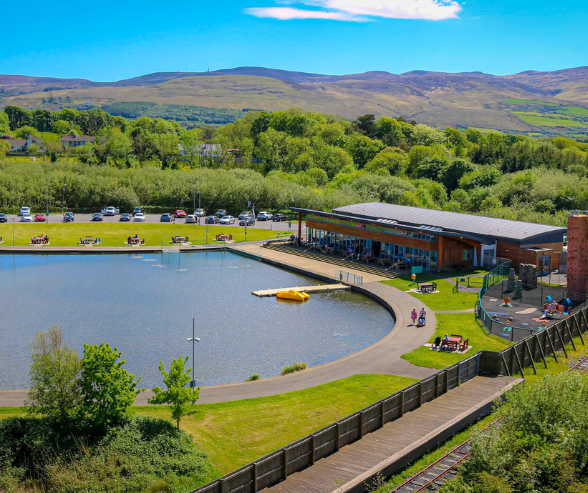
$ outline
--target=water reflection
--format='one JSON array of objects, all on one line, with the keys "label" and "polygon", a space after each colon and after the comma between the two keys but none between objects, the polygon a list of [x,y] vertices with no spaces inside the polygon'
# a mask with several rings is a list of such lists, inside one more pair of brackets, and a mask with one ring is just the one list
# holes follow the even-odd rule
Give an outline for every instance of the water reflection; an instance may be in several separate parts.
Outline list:
[{"label": "water reflection", "polygon": [[56,324],[63,326],[67,340],[81,352],[85,343],[107,342],[123,351],[127,369],[143,378],[141,386],[150,387],[162,383],[157,367],[161,359],[167,364],[180,353],[191,356],[192,348],[186,337],[192,336],[191,319],[196,317],[196,335],[202,339],[196,350],[196,379],[198,384],[209,385],[241,381],[252,373],[261,373],[263,377],[278,375],[282,367],[297,361],[306,361],[312,366],[339,358],[372,344],[391,330],[394,321],[389,313],[371,299],[349,292],[335,292],[313,295],[307,303],[278,302],[276,298],[261,298],[251,295],[252,290],[320,284],[316,281],[235,255],[215,253],[116,255],[44,256],[36,255],[0,256],[0,389],[27,388],[30,359],[29,340],[40,330]]}]

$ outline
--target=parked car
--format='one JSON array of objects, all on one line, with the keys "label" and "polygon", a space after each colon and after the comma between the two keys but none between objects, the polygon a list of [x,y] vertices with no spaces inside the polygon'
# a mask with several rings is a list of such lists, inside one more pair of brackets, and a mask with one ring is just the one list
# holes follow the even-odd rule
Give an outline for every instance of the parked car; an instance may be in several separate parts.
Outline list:
[{"label": "parked car", "polygon": [[65,212],[63,218],[63,222],[73,222],[74,220],[74,213],[72,212]]},{"label": "parked car", "polygon": [[207,214],[205,214],[205,210],[201,208],[195,210],[194,215],[197,217],[203,217]]},{"label": "parked car", "polygon": [[245,211],[240,214],[239,213],[238,219],[240,220],[246,218],[254,217],[254,216],[253,212],[249,211]]},{"label": "parked car", "polygon": [[208,216],[205,221],[205,224],[217,224],[220,222],[220,218],[219,217],[215,215],[216,216]]},{"label": "parked car", "polygon": [[220,224],[233,224],[235,223],[235,219],[234,217],[229,215],[224,215],[220,220]]},{"label": "parked car", "polygon": [[178,218],[186,218],[187,214],[184,210],[183,210],[180,209],[175,211],[175,217]]},{"label": "parked car", "polygon": [[94,213],[92,216],[91,220],[94,221],[103,221],[103,215],[100,213]]},{"label": "parked car", "polygon": [[195,215],[188,215],[187,214],[185,223],[188,224],[195,224],[197,223],[197,219]]},{"label": "parked car", "polygon": [[143,214],[144,214],[144,208],[142,207],[135,207],[132,213],[133,216],[135,216],[140,213]]},{"label": "parked car", "polygon": [[25,215],[30,215],[30,208],[28,207],[22,207],[18,215],[20,216]]},{"label": "parked car", "polygon": [[44,222],[46,221],[46,217],[45,214],[41,213],[37,213],[34,218],[34,221],[39,222]]},{"label": "parked car", "polygon": [[30,214],[23,214],[21,217],[21,222],[32,222],[33,220],[33,219]]},{"label": "parked car", "polygon": [[119,221],[127,222],[130,221],[131,215],[128,213],[122,213],[119,219]]},{"label": "parked car", "polygon": [[214,215],[220,218],[221,218],[226,215],[227,215],[227,211],[224,209],[219,209]]},{"label": "parked car", "polygon": [[119,209],[111,206],[110,206],[101,210],[101,213],[105,216],[114,216],[119,213]]},{"label": "parked car", "polygon": [[240,226],[251,226],[255,224],[255,219],[252,217],[244,217],[246,218],[242,218],[239,223]]},{"label": "parked car", "polygon": [[140,212],[139,212],[134,215],[134,222],[145,222],[145,217],[144,213]]},{"label": "parked car", "polygon": [[257,218],[258,221],[262,221],[271,220],[273,217],[274,216],[270,213],[265,211],[261,211],[263,212],[258,213]]},{"label": "parked car", "polygon": [[171,214],[169,213],[163,213],[160,218],[160,222],[171,222],[172,218]]},{"label": "parked car", "polygon": [[5,214],[4,213],[0,213],[0,223],[6,223],[8,219],[7,218]]},{"label": "parked car", "polygon": [[286,221],[289,219],[284,214],[278,213],[274,215],[272,219],[275,222]]}]

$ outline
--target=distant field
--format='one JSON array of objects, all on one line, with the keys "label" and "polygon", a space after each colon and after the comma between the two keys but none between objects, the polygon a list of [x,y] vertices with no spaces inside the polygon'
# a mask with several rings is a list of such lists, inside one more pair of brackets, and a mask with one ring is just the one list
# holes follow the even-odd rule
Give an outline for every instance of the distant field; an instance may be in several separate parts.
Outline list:
[{"label": "distant field", "polygon": [[557,104],[545,102],[544,101],[532,100],[524,99],[512,98],[508,98],[503,102],[506,104],[513,105],[517,105],[534,104],[548,106],[558,106]]},{"label": "distant field", "polygon": [[505,133],[499,130],[486,128],[472,127],[468,127],[468,129],[479,131],[484,134],[492,133],[503,134]]},{"label": "distant field", "polygon": [[582,122],[577,121],[568,119],[554,118],[521,112],[514,112],[517,116],[527,123],[538,126],[557,127],[577,127],[588,128],[588,125]]},{"label": "distant field", "polygon": [[556,110],[557,113],[563,114],[575,117],[585,118],[588,117],[588,108],[580,107],[561,107]]}]

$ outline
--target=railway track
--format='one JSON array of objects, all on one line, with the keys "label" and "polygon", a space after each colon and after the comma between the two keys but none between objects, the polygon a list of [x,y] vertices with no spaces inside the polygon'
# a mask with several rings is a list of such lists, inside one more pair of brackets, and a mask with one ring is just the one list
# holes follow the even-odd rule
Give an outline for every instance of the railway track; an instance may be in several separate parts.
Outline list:
[{"label": "railway track", "polygon": [[580,374],[584,374],[584,373],[588,372],[588,356],[584,356],[576,363],[571,367],[569,368],[568,372],[576,371]]},{"label": "railway track", "polygon": [[[471,454],[471,437],[456,447],[439,459],[408,479],[403,483],[395,488],[389,493],[410,493],[435,491],[441,488],[442,484],[445,480],[453,478],[457,475],[457,471],[456,467],[463,462],[468,460]],[[486,431],[500,422],[502,418],[499,419],[489,424],[482,432]]]},{"label": "railway track", "polygon": [[[438,490],[445,480],[453,478],[457,475],[457,471],[456,467],[463,462],[468,460],[471,454],[471,439],[468,439],[456,447],[439,459],[408,479],[403,483],[389,492],[392,493],[412,493]],[[588,373],[588,355],[583,357],[568,370],[569,373],[575,371],[581,374]],[[483,433],[493,426],[498,424],[502,419],[501,417],[482,430]]]}]

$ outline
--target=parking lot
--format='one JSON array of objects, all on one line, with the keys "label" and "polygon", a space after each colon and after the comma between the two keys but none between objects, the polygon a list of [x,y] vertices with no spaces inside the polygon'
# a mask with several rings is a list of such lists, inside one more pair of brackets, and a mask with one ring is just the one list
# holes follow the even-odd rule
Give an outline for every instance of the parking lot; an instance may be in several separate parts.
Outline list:
[{"label": "parking lot", "polygon": [[[286,231],[297,232],[297,222],[288,222],[258,221],[256,220],[255,225],[247,228],[269,229],[279,231]],[[75,218],[74,222],[79,223],[90,223],[92,218],[92,214],[81,214],[75,214]],[[145,214],[145,223],[160,223],[161,214]],[[51,224],[61,222],[63,217],[60,213],[51,213],[48,217],[48,223]],[[120,219],[120,215],[112,216],[103,216],[103,223],[118,223]],[[24,224],[20,222],[20,216],[14,214],[10,215],[6,215],[9,224],[14,219],[15,223]],[[239,226],[239,221],[235,215],[235,223],[230,225],[222,225],[229,227],[237,227],[241,228],[244,226]],[[185,224],[186,219],[174,219],[176,224]],[[204,225],[204,216],[199,224]],[[31,214],[34,219],[35,213]],[[34,222],[29,224],[40,224]],[[303,222],[303,230],[305,229]],[[175,223],[172,219],[172,224]]]}]

